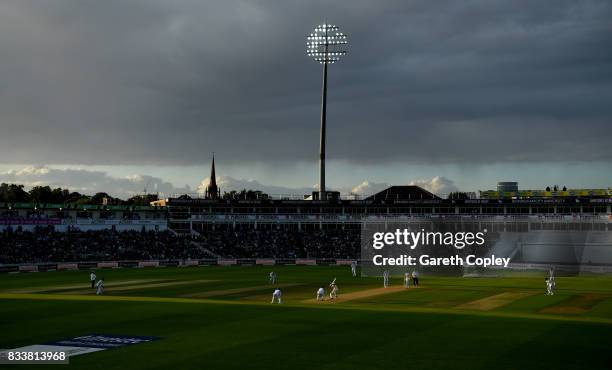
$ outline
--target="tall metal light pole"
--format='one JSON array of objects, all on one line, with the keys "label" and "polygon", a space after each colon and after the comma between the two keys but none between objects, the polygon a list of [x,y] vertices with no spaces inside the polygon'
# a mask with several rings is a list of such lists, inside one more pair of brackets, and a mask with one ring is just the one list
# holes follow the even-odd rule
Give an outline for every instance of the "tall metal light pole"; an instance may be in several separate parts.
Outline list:
[{"label": "tall metal light pole", "polygon": [[326,132],[326,110],[327,86],[328,64],[332,64],[340,60],[340,57],[346,55],[348,41],[346,35],[342,33],[336,25],[326,24],[315,26],[314,32],[307,37],[307,54],[316,61],[323,65],[323,79],[321,111],[320,145],[319,164],[320,177],[319,182],[319,199],[323,200],[327,200],[325,185],[325,154]]}]

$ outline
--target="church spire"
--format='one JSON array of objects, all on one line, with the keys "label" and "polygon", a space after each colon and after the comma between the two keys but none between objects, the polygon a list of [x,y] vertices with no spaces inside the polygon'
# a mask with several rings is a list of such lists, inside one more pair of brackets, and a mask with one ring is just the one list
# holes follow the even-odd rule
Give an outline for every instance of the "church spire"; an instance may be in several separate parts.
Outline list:
[{"label": "church spire", "polygon": [[209,184],[206,190],[206,198],[209,199],[218,199],[220,196],[218,188],[216,183],[215,162],[214,154],[213,152],[211,171],[210,179]]},{"label": "church spire", "polygon": [[212,163],[210,181],[210,186],[213,187],[217,188],[216,182],[215,165],[215,161],[214,154],[213,152]]}]

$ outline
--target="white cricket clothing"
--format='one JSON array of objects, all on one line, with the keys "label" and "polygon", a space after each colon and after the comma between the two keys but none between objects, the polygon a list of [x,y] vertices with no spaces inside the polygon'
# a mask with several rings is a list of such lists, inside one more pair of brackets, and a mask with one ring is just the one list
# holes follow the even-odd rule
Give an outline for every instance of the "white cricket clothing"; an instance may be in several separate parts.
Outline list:
[{"label": "white cricket clothing", "polygon": [[325,292],[323,288],[319,288],[316,294],[317,301],[318,300],[322,300],[325,294]]},{"label": "white cricket clothing", "polygon": [[554,278],[553,277],[550,281],[551,286],[551,290],[552,294],[554,294],[556,289],[556,282]]},{"label": "white cricket clothing", "polygon": [[272,299],[271,303],[274,303],[275,299],[277,300],[279,304],[282,303],[281,298],[282,293],[281,293],[280,289],[277,288],[273,293]]},{"label": "white cricket clothing", "polygon": [[338,288],[336,284],[332,285],[332,289],[329,295],[331,299],[333,299],[337,298]]},{"label": "white cricket clothing", "polygon": [[100,279],[96,285],[97,289],[96,291],[96,295],[101,295],[103,293],[104,287],[104,281]]},{"label": "white cricket clothing", "polygon": [[546,288],[547,290],[546,295],[554,295],[554,282],[550,279],[546,281]]}]

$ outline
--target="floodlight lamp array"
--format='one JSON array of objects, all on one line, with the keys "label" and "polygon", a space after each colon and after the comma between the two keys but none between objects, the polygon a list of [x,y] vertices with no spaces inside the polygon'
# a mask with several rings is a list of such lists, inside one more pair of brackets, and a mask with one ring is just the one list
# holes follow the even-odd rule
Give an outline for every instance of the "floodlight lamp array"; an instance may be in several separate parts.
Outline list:
[{"label": "floodlight lamp array", "polygon": [[347,50],[348,40],[346,35],[342,33],[336,25],[326,24],[316,26],[313,32],[307,38],[307,54],[321,64],[332,64],[340,60],[341,57],[347,54]]}]

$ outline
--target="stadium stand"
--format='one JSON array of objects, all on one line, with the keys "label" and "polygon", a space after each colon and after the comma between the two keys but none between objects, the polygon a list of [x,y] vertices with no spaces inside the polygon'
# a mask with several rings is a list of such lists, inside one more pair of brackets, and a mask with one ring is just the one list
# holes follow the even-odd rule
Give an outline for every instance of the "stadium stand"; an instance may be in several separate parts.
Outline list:
[{"label": "stadium stand", "polygon": [[353,259],[359,255],[360,228],[363,222],[382,222],[389,217],[423,217],[433,219],[477,220],[488,223],[489,229],[514,227],[518,224],[527,229],[557,229],[577,220],[590,220],[585,225],[595,230],[609,230],[612,226],[612,197],[580,193],[577,197],[553,199],[442,199],[416,186],[394,186],[363,200],[348,200],[340,199],[327,201],[266,199],[245,200],[231,199],[203,199],[184,196],[164,200],[165,206],[132,206],[13,203],[0,203],[0,265],[28,263],[59,262],[208,259],[228,258],[239,259]]},{"label": "stadium stand", "polygon": [[159,232],[149,231],[144,232],[132,231],[115,232],[111,230],[58,232],[48,227],[38,227],[33,231],[13,230],[9,228],[0,233],[0,264],[52,262],[105,261],[165,259],[187,258],[191,255],[197,256],[197,252],[186,237],[179,237],[168,231]]},{"label": "stadium stand", "polygon": [[32,231],[16,230],[9,228],[0,233],[0,264],[56,262],[110,261],[143,260],[192,259],[210,258],[210,254],[229,258],[355,258],[358,254],[360,245],[359,233],[355,231],[348,232],[330,231],[305,231],[301,232],[271,231],[221,230],[196,236],[177,235],[169,231],[158,232],[150,231],[125,231],[119,232],[110,230],[57,232],[49,226],[36,228]]}]

